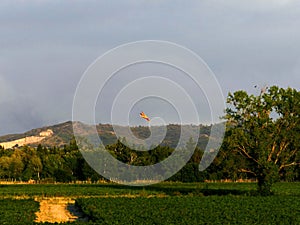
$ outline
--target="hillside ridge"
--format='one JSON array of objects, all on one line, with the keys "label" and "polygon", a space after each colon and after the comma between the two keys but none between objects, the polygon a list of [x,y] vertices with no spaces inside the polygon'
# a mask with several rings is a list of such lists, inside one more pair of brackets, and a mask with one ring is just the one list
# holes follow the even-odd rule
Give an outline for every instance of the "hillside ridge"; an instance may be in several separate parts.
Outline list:
[{"label": "hillside ridge", "polygon": [[[69,144],[74,136],[73,129],[73,122],[71,121],[61,123],[57,124],[34,129],[20,134],[12,134],[0,136],[0,145],[6,149],[11,148],[17,145],[18,146],[26,145],[34,147],[38,146],[40,144],[44,146],[53,147],[55,146],[60,147]],[[112,144],[117,141],[117,137],[114,131],[114,126],[110,124],[97,124],[96,128],[99,136],[104,145]],[[165,137],[161,145],[167,145],[171,147],[176,147],[178,140],[180,136],[181,128],[188,125],[169,124],[167,127],[167,132]],[[198,146],[204,149],[206,145],[209,138],[211,126],[199,125],[194,125],[188,132],[192,136],[193,132],[197,132],[200,128],[200,135],[198,141]],[[130,128],[133,134],[137,137],[141,139],[145,139],[151,135],[149,127],[145,126],[134,126]],[[125,126],[118,126],[118,130],[127,129],[129,128]],[[91,135],[88,133],[84,133],[81,135],[86,136]],[[48,130],[48,135],[44,135]]]}]

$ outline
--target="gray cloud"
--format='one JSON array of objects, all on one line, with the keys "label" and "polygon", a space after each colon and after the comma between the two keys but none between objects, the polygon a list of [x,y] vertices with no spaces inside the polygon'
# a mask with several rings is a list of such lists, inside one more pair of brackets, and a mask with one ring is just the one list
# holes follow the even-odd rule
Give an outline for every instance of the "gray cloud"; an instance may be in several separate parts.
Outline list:
[{"label": "gray cloud", "polygon": [[23,131],[40,126],[51,124],[71,119],[72,102],[77,83],[85,70],[98,56],[118,45],[133,41],[147,39],[161,39],[175,42],[191,49],[203,58],[215,73],[221,84],[224,94],[239,89],[244,89],[254,92],[253,85],[275,84],[283,87],[290,86],[299,89],[300,85],[299,67],[300,59],[300,8],[297,0],[271,0],[267,1],[255,0],[240,1],[236,0],[216,0],[194,1],[185,2],[177,0],[159,1],[138,1],[134,0],[124,1],[69,1],[5,0],[0,2],[0,104],[1,108],[0,119],[0,134]]}]

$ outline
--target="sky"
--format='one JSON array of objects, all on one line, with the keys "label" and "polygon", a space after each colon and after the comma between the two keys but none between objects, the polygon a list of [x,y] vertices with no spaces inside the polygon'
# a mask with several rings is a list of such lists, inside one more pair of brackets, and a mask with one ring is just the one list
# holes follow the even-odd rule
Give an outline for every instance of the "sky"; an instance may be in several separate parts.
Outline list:
[{"label": "sky", "polygon": [[[158,0],[151,1],[137,0],[111,1],[81,0],[65,1],[49,0],[1,0],[0,6],[0,135],[23,132],[35,128],[71,120],[73,99],[79,82],[87,68],[100,56],[111,49],[126,43],[143,40],[164,40],[184,46],[199,55],[207,64],[216,76],[225,97],[231,92],[242,89],[252,93],[258,93],[254,86],[275,85],[300,89],[300,2],[296,0],[204,0],[200,1]],[[177,123],[178,113],[169,105],[157,100],[146,99],[143,104],[148,106],[147,111],[151,116],[160,115],[172,115],[165,122]],[[96,108],[104,109],[103,116],[97,117],[98,122],[109,123],[109,101],[124,81],[115,79],[105,91],[106,100]],[[144,107],[141,101],[132,112],[136,113]],[[182,84],[188,89],[189,81],[182,80]],[[164,68],[155,67],[153,71],[160,69],[165,72]],[[134,71],[142,72],[142,66]],[[131,123],[139,123],[135,117]],[[128,69],[127,75],[134,73]],[[151,106],[158,103],[159,107]]]}]

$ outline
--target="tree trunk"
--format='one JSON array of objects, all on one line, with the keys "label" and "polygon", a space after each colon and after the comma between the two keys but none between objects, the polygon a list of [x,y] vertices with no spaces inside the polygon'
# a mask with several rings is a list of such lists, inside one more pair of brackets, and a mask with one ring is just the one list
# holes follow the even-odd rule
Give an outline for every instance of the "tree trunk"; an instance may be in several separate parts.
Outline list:
[{"label": "tree trunk", "polygon": [[278,167],[275,165],[271,163],[267,163],[266,165],[259,165],[258,168],[257,178],[258,182],[258,191],[260,195],[267,196],[272,195],[273,193],[271,189],[272,185],[276,182],[277,182],[279,178]]},{"label": "tree trunk", "polygon": [[267,196],[272,195],[272,193],[271,189],[272,183],[268,182],[264,177],[258,177],[258,190],[259,194],[263,196]]}]

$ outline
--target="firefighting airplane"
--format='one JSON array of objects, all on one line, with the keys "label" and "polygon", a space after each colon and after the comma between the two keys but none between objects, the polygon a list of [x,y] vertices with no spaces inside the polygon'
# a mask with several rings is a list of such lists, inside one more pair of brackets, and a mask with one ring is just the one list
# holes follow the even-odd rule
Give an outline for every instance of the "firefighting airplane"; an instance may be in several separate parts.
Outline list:
[{"label": "firefighting airplane", "polygon": [[150,120],[148,116],[143,112],[141,112],[140,115],[140,117],[148,121],[149,123]]}]

